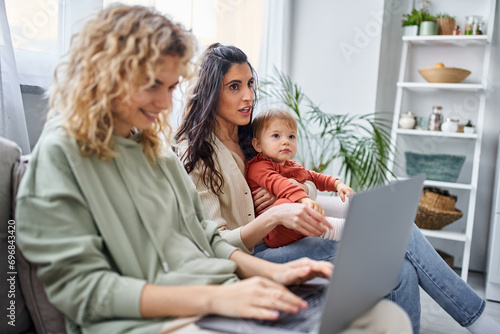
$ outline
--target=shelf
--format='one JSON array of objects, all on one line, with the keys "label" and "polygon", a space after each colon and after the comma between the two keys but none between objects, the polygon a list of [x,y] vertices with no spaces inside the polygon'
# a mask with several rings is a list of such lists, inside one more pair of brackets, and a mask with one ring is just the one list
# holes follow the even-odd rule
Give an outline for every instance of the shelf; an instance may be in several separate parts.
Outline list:
[{"label": "shelf", "polygon": [[486,45],[488,41],[488,35],[468,35],[466,36],[462,35],[458,36],[450,35],[435,35],[433,36],[403,36],[403,41],[408,43],[412,45],[427,45],[432,46],[441,45],[464,46],[469,46]]},{"label": "shelf", "polygon": [[472,190],[472,188],[473,188],[471,184],[459,183],[450,182],[446,182],[431,180],[425,180],[423,185],[445,188],[459,189],[468,190]]},{"label": "shelf", "polygon": [[[443,188],[455,189],[472,190],[472,185],[470,184],[463,183],[447,182],[431,180],[425,180],[424,183],[425,186],[429,186]],[[390,177],[391,182],[392,181],[397,180],[405,180],[409,178],[407,177],[399,177],[399,176],[395,179],[394,177]]]},{"label": "shelf", "polygon": [[474,91],[483,90],[484,86],[481,84],[454,83],[438,83],[416,82],[398,82],[397,85],[398,87],[410,89],[442,89],[451,90],[470,91]]},{"label": "shelf", "polygon": [[436,230],[420,229],[422,233],[423,234],[427,237],[433,237],[443,239],[458,241],[464,242],[466,241],[466,237],[465,233],[457,232],[444,231],[440,230]]},{"label": "shelf", "polygon": [[446,137],[464,139],[477,139],[479,134],[475,133],[470,134],[468,133],[456,133],[458,132],[453,133],[438,131],[421,130],[413,129],[398,129],[395,131],[399,134],[404,135],[427,136],[426,137],[432,136],[439,137]]}]

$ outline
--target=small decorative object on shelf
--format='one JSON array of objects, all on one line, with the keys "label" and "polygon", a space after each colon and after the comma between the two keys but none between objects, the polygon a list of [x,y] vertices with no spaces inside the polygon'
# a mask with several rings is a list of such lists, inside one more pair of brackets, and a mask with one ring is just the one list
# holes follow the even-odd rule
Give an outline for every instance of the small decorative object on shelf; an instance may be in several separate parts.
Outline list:
[{"label": "small decorative object on shelf", "polygon": [[428,130],[435,131],[440,131],[440,127],[443,119],[441,112],[442,108],[441,106],[433,106],[433,110],[429,118]]},{"label": "small decorative object on shelf", "polygon": [[[403,14],[402,25],[405,29],[405,35],[416,35],[419,30],[421,30],[421,23],[424,21],[433,21],[437,24],[435,21],[435,16],[431,15],[429,11],[428,6],[424,6],[424,7],[418,10],[414,8],[412,10],[409,14]],[[408,28],[406,27],[417,27],[415,28]],[[437,34],[437,32],[433,34]],[[418,34],[422,35],[421,33]]]},{"label": "small decorative object on shelf", "polygon": [[468,121],[465,125],[463,131],[464,129],[464,133],[475,133],[475,127],[472,122],[473,121],[469,120]]},{"label": "small decorative object on shelf", "polygon": [[436,15],[436,19],[438,26],[438,35],[452,35],[454,32],[455,24],[456,22],[454,17],[446,13],[440,13]]},{"label": "small decorative object on shelf", "polygon": [[438,24],[437,22],[433,20],[432,21],[428,20],[430,21],[424,21],[420,24],[419,31],[419,35],[423,36],[436,35],[438,34]]},{"label": "small decorative object on shelf", "polygon": [[413,25],[409,26],[404,26],[403,29],[403,35],[406,36],[417,36],[418,34],[418,28],[420,28],[416,25]]},{"label": "small decorative object on shelf", "polygon": [[447,118],[441,125],[441,131],[449,133],[456,133],[458,129],[458,120],[450,119],[452,118]]},{"label": "small decorative object on shelf", "polygon": [[424,189],[420,200],[415,222],[418,227],[427,229],[438,230],[462,217],[462,212],[455,208],[457,197],[456,195],[451,195],[447,190],[443,190],[438,188],[424,187]]},{"label": "small decorative object on shelf", "polygon": [[482,35],[483,33],[483,17],[479,15],[469,15],[471,16],[466,16],[466,21],[464,31],[464,35]]},{"label": "small decorative object on shelf", "polygon": [[453,35],[461,35],[460,27],[457,25],[456,25],[453,32]]},{"label": "small decorative object on shelf", "polygon": [[429,118],[427,117],[418,117],[418,123],[417,128],[421,130],[428,130]]},{"label": "small decorative object on shelf", "polygon": [[[442,63],[438,63],[433,67],[427,67],[418,69],[418,71],[427,82],[434,83],[459,83],[472,73],[468,70],[459,68],[451,67],[445,67]],[[443,66],[437,66],[438,64]]]},{"label": "small decorative object on shelf", "polygon": [[399,123],[400,128],[405,129],[414,129],[417,123],[417,119],[415,115],[410,111],[409,111],[405,114],[403,114],[400,116]]},{"label": "small decorative object on shelf", "polygon": [[406,164],[406,172],[408,176],[413,176],[422,173],[426,173],[426,179],[445,182],[456,182],[460,173],[466,157],[465,155],[434,154],[423,154],[407,151],[405,152]]}]

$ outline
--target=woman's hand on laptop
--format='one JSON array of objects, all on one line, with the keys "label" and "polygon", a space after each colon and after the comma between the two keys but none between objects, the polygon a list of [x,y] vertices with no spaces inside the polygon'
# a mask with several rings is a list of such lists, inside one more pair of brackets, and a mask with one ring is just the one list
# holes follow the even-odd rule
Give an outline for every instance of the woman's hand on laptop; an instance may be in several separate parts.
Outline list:
[{"label": "woman's hand on laptop", "polygon": [[282,264],[280,270],[275,270],[272,279],[284,285],[293,285],[300,284],[316,277],[321,277],[326,278],[330,276],[333,270],[333,266],[330,262],[322,261],[315,261],[308,258],[302,258],[297,260]]},{"label": "woman's hand on laptop", "polygon": [[217,294],[210,300],[209,313],[232,317],[253,318],[258,319],[273,320],[279,318],[279,312],[285,312],[295,314],[302,310],[307,308],[307,303],[296,295],[290,292],[287,288],[280,284],[262,277],[254,277],[232,284],[222,285],[217,287]]}]

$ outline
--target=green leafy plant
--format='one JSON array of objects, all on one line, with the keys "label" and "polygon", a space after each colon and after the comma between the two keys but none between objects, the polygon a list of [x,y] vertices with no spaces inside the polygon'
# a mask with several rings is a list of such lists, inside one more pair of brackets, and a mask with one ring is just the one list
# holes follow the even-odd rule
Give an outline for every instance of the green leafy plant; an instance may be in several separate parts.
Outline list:
[{"label": "green leafy plant", "polygon": [[428,10],[429,9],[424,8],[419,10],[413,8],[410,14],[403,14],[402,26],[408,26],[415,25],[420,26],[420,23],[424,21],[435,21],[436,17],[430,14]]},{"label": "green leafy plant", "polygon": [[274,76],[267,80],[262,82],[261,90],[261,98],[264,103],[278,103],[291,111],[298,123],[298,152],[296,158],[298,162],[307,168],[318,172],[322,172],[335,161],[340,162],[340,173],[347,184],[356,190],[364,189],[384,183],[389,180],[389,176],[394,174],[388,169],[388,158],[391,152],[390,133],[390,122],[376,114],[353,115],[349,114],[333,114],[324,112],[305,95],[299,86],[283,73],[276,71]]},{"label": "green leafy plant", "polygon": [[439,13],[434,17],[439,18],[448,18],[453,19],[457,18],[455,16],[451,16],[450,14],[443,12],[444,13]]},{"label": "green leafy plant", "polygon": [[465,127],[474,127],[474,126],[471,120],[467,120],[469,121],[465,124]]}]

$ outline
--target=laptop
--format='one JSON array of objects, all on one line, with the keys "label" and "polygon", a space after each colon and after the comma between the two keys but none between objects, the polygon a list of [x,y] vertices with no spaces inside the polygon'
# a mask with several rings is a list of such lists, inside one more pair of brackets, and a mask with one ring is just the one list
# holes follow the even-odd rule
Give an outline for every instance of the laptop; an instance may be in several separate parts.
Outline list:
[{"label": "laptop", "polygon": [[267,321],[253,319],[231,318],[213,315],[205,316],[197,322],[198,327],[229,333],[256,333],[260,334],[299,333],[311,333],[328,334],[340,332],[348,327],[350,323],[369,310],[389,293],[397,284],[422,190],[425,177],[423,174],[406,180],[393,183],[357,194],[351,199],[340,244],[337,248],[333,273],[329,280],[317,279],[299,286],[293,286],[289,289],[309,303],[309,308],[294,315],[283,313],[277,320]]}]

